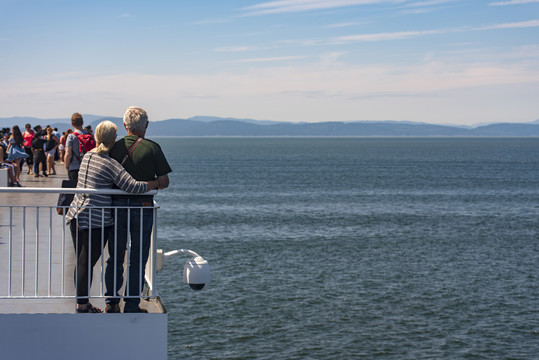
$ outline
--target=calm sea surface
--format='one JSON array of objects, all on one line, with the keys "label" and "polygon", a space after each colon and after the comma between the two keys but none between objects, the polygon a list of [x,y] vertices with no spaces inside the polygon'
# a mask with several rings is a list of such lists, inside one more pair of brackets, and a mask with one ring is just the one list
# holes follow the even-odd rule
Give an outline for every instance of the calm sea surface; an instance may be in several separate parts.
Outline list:
[{"label": "calm sea surface", "polygon": [[212,265],[212,282],[201,292],[192,291],[180,280],[185,257],[174,257],[159,276],[160,290],[169,314],[168,359],[539,359],[539,245],[538,236],[539,190],[539,139],[369,138],[155,138],[161,144],[173,168],[170,188],[158,194],[160,247],[169,250],[188,247],[205,257]]}]

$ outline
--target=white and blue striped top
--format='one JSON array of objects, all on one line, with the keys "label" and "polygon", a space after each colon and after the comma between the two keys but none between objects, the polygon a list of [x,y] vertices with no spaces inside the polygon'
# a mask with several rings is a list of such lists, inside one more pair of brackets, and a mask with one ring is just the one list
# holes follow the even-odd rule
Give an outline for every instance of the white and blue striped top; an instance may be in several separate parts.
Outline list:
[{"label": "white and blue striped top", "polygon": [[[106,189],[111,189],[115,185],[122,190],[131,193],[142,193],[147,191],[147,184],[143,181],[137,181],[115,160],[111,158],[106,154],[101,154],[94,152],[89,152],[82,158],[78,178],[77,188]],[[111,196],[100,194],[76,194],[66,217],[68,224],[77,217],[78,221],[79,229],[86,229],[90,228],[89,214],[91,208],[91,227],[96,228],[113,225],[114,221],[110,207],[111,205]]]}]

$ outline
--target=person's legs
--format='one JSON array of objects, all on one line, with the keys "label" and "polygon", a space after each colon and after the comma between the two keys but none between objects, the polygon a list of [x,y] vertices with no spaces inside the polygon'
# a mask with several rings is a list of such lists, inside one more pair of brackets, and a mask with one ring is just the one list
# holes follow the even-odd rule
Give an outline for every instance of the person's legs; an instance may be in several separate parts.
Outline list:
[{"label": "person's legs", "polygon": [[[88,244],[88,230],[81,230],[77,229],[76,219],[70,222],[71,234],[75,250],[75,261],[76,261],[74,273],[74,279],[76,296],[88,296],[88,258],[89,260],[88,251],[89,251]],[[88,298],[77,298],[77,304],[84,305],[88,303]]]},{"label": "person's legs", "polygon": [[34,157],[33,168],[34,176],[37,177],[39,176],[39,172],[38,155],[38,151],[34,151]]},{"label": "person's legs", "polygon": [[47,166],[46,163],[46,156],[43,150],[36,150],[34,156],[34,176],[37,177],[39,176],[39,165],[41,164],[43,175],[47,176],[46,175]]},{"label": "person's legs", "polygon": [[[110,237],[112,227],[85,229],[78,229],[75,220],[70,223],[70,227],[72,238],[76,252],[75,281],[76,293],[77,297],[88,297],[93,277],[93,269],[100,257],[103,249]],[[85,305],[89,303],[88,298],[77,298],[77,305]]]},{"label": "person's legs", "polygon": [[16,182],[15,173],[15,168],[13,164],[9,163],[5,162],[7,163],[3,163],[2,166],[8,169],[8,176],[10,184],[10,186],[16,186],[17,180]]},{"label": "person's legs", "polygon": [[[31,173],[31,169],[33,165],[33,152],[31,148],[31,147],[27,146],[29,147],[24,147],[25,152],[29,155],[25,160],[28,167],[27,174],[29,174]],[[22,171],[22,166],[21,169]]]},{"label": "person's legs", "polygon": [[47,171],[47,159],[45,154],[42,150],[40,157],[40,160],[42,172],[44,176],[48,176]]},{"label": "person's legs", "polygon": [[[115,226],[112,227],[111,237],[108,242],[107,247],[109,253],[109,257],[106,261],[105,277],[106,291],[105,295],[107,296],[106,301],[107,304],[117,304],[121,301],[118,296],[118,292],[123,283],[123,274],[124,270],[123,266],[124,262],[127,244],[127,209],[113,209],[112,210],[115,221]],[[124,206],[126,202],[117,202],[113,201],[112,206]]]},{"label": "person's legs", "polygon": [[[130,210],[130,216],[131,248],[129,262],[128,288],[126,288],[126,295],[131,296],[135,296],[135,298],[126,298],[124,312],[133,312],[138,310],[140,302],[140,297],[144,283],[145,266],[148,259],[151,240],[151,235],[153,224],[153,209],[144,209],[142,213],[142,219],[141,218],[141,208]],[[142,235],[141,232],[141,220],[142,220]],[[139,202],[137,205],[140,206]]]},{"label": "person's legs", "polygon": [[54,155],[52,154],[47,154],[47,165],[48,173],[49,175],[53,175],[56,174],[55,168],[54,165]]},{"label": "person's legs", "polygon": [[14,164],[15,172],[15,177],[17,182],[21,181],[20,180],[20,163],[21,163],[20,159],[16,159],[13,163]]}]

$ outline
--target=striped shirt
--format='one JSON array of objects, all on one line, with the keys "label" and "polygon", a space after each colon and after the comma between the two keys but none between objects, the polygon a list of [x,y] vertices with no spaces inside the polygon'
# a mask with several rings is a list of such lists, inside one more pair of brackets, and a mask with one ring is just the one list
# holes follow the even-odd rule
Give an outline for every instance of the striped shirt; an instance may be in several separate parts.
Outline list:
[{"label": "striped shirt", "polygon": [[[101,154],[94,152],[88,152],[81,160],[81,165],[78,177],[77,189],[82,189],[86,188],[95,189],[111,189],[115,185],[122,190],[131,193],[142,193],[147,191],[147,184],[143,181],[136,181],[116,160],[112,159],[106,154]],[[76,194],[66,217],[68,224],[74,219],[78,219],[79,229],[86,229],[90,228],[89,219],[91,212],[91,228],[97,228],[114,225],[114,221],[110,208],[111,202],[111,195],[95,194]]]}]

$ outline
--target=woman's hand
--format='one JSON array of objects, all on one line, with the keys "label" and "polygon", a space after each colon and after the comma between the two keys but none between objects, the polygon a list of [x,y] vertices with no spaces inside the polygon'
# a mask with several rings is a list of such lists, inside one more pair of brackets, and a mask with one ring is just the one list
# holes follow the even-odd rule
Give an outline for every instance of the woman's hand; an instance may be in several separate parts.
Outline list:
[{"label": "woman's hand", "polygon": [[156,179],[157,180],[152,180],[147,182],[147,189],[148,191],[156,189],[158,189],[160,185],[159,181]]}]

